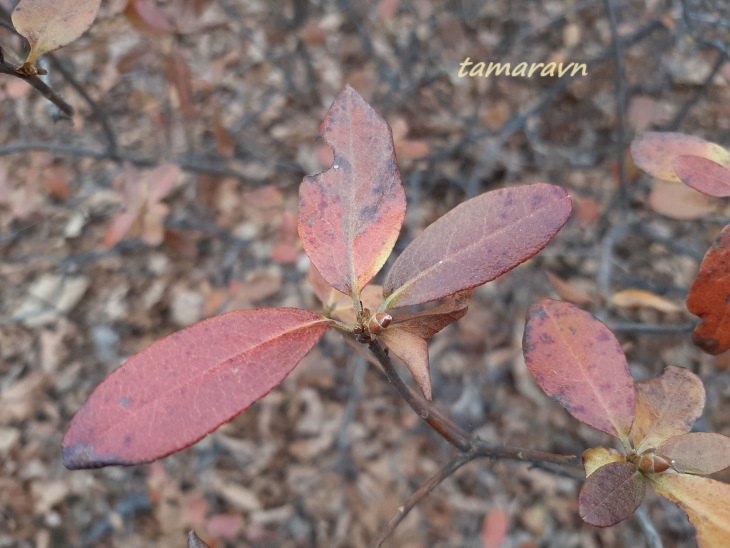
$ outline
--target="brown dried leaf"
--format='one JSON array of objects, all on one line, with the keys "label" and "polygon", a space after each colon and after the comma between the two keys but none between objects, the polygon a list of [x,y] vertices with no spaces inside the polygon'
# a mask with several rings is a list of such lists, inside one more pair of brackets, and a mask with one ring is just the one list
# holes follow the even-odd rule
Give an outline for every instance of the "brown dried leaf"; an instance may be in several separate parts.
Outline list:
[{"label": "brown dried leaf", "polygon": [[636,412],[631,433],[632,440],[638,454],[649,449],[654,448],[669,438],[689,432],[696,421],[701,416],[705,403],[705,391],[701,380],[685,367],[668,366],[662,375],[648,380],[635,382],[636,398]]},{"label": "brown dried leaf", "polygon": [[681,310],[679,306],[664,298],[649,291],[637,289],[628,289],[617,292],[613,295],[610,302],[616,306],[626,308],[651,308],[666,313],[670,313],[677,312]]},{"label": "brown dried leaf", "polygon": [[579,289],[569,282],[564,280],[551,272],[547,272],[546,274],[551,285],[561,299],[577,305],[584,305],[595,304],[595,302],[591,296]]},{"label": "brown dried leaf", "polygon": [[16,30],[27,39],[31,47],[26,63],[33,65],[38,57],[66,45],[75,40],[88,30],[96,17],[102,0],[20,0],[12,14],[12,21]]},{"label": "brown dried leaf", "polygon": [[467,290],[452,295],[441,305],[414,314],[393,314],[392,328],[403,329],[427,340],[450,324],[462,318],[467,312],[469,303],[473,294],[473,290]]},{"label": "brown dried leaf", "polygon": [[407,330],[396,327],[386,329],[380,336],[387,345],[390,350],[404,362],[420,389],[426,399],[430,401],[432,397],[431,378],[430,373],[428,351],[428,342],[421,337]]}]

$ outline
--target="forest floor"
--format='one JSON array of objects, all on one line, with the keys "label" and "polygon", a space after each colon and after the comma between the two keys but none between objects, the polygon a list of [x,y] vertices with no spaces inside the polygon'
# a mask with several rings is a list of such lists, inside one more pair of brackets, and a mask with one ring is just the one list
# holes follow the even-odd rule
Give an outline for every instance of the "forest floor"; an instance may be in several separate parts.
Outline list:
[{"label": "forest floor", "polygon": [[[409,496],[455,454],[454,450],[419,420],[375,369],[342,342],[340,333],[329,333],[282,385],[246,412],[187,450],[150,465],[69,472],[61,463],[60,445],[70,420],[101,380],[133,354],[173,331],[225,310],[268,306],[319,307],[307,280],[309,261],[295,235],[301,177],[328,168],[328,149],[317,137],[325,111],[347,83],[354,87],[392,126],[409,210],[395,255],[432,221],[467,198],[504,186],[546,181],[568,188],[576,206],[570,222],[541,254],[493,283],[477,289],[467,316],[431,340],[434,404],[464,428],[491,442],[575,455],[594,445],[611,445],[611,439],[579,423],[541,392],[525,367],[520,346],[527,308],[545,297],[562,298],[592,312],[617,333],[637,380],[659,375],[668,364],[688,367],[705,381],[708,405],[697,427],[730,435],[730,358],[705,356],[690,341],[694,319],[684,302],[704,253],[729,218],[727,205],[680,185],[663,184],[639,173],[626,152],[633,136],[647,130],[680,131],[723,144],[730,144],[730,8],[724,0],[669,3],[660,0],[443,2],[427,0],[334,1],[196,0],[167,2],[108,0],[87,35],[46,58],[50,86],[77,110],[72,122],[56,119],[53,106],[22,80],[0,74],[0,547],[182,547],[191,528],[214,547],[365,547]],[[603,531],[583,524],[576,509],[580,480],[513,462],[476,460],[455,473],[415,508],[385,545],[396,547],[647,547],[646,535],[635,517]],[[475,63],[586,63],[587,75],[458,76],[466,57]],[[643,506],[667,547],[694,547],[694,531],[679,508],[652,493]],[[174,166],[182,168],[173,188],[135,236],[113,228],[117,218]],[[4,24],[0,39],[6,61],[23,52],[23,42]],[[0,0],[2,19],[15,2]]]}]

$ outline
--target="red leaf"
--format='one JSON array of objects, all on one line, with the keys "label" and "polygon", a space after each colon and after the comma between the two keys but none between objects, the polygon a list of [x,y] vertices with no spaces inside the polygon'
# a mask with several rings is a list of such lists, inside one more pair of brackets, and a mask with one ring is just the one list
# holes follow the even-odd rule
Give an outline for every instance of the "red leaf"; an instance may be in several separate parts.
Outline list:
[{"label": "red leaf", "polygon": [[724,470],[730,466],[730,437],[715,433],[692,432],[673,437],[661,444],[657,449],[658,453],[671,459],[673,467],[680,472],[694,474],[710,474]]},{"label": "red leaf", "polygon": [[127,465],[153,461],[189,446],[248,408],[278,385],[311,349],[332,322],[313,312],[292,308],[274,308],[235,311],[205,320],[165,338],[132,357],[103,382],[74,417],[63,441],[64,464],[69,469],[92,468],[116,464]]},{"label": "red leaf", "polygon": [[675,133],[646,132],[636,137],[631,144],[630,150],[633,159],[637,167],[652,176],[666,181],[679,182],[680,179],[675,172],[675,162],[678,157],[685,155],[695,155],[712,160],[724,165],[730,164],[730,154],[718,145],[693,136]]},{"label": "red leaf", "polygon": [[624,462],[613,462],[599,468],[586,479],[579,496],[579,514],[586,523],[598,527],[606,527],[614,525],[631,516],[641,503],[644,497],[646,489],[646,482],[633,464]]},{"label": "red leaf", "polygon": [[572,207],[570,198],[565,190],[558,186],[541,183],[497,190],[483,194],[459,205],[424,230],[400,255],[387,275],[384,287],[385,301],[380,310],[429,302],[463,290],[476,287],[494,279],[527,260],[544,248],[563,226],[569,217]]},{"label": "red leaf", "polygon": [[675,161],[674,168],[677,176],[687,185],[707,195],[715,197],[730,197],[730,169],[714,161],[698,156],[681,156]]},{"label": "red leaf", "polygon": [[546,300],[530,308],[523,341],[523,350],[527,367],[543,391],[580,421],[606,433],[626,440],[634,418],[635,406],[634,382],[620,344],[606,326],[590,314],[564,302]]},{"label": "red leaf", "polygon": [[305,177],[300,187],[299,220],[299,232],[305,250],[321,274],[333,287],[346,294],[358,293],[382,267],[394,246],[405,216],[406,202],[394,151],[392,136],[387,125],[355,90],[348,86],[336,99],[328,112],[321,129],[323,139],[334,149],[334,164],[329,170],[314,176]]},{"label": "red leaf", "polygon": [[689,432],[694,424],[702,414],[705,404],[705,392],[702,380],[684,367],[668,366],[662,375],[648,380],[635,383],[636,397],[636,411],[631,433],[632,442],[638,454],[653,448],[670,438]]},{"label": "red leaf", "polygon": [[690,312],[702,319],[702,323],[695,328],[693,335],[694,344],[710,355],[716,355],[730,349],[730,224],[723,229],[718,238],[708,251],[703,260],[697,277],[690,290],[687,301],[687,307]]}]

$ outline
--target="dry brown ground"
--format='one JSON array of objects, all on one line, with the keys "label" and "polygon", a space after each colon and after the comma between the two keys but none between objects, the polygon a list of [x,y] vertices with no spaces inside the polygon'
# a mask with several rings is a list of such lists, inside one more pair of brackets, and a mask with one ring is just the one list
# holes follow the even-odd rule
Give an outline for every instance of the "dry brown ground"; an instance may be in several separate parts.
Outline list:
[{"label": "dry brown ground", "polygon": [[[705,380],[709,402],[699,428],[730,434],[730,377],[726,361],[709,359],[691,345],[684,297],[707,247],[727,219],[726,205],[694,194],[669,197],[621,157],[633,135],[648,128],[681,131],[730,144],[730,15],[726,1],[689,1],[691,28],[675,4],[657,0],[613,1],[614,26],[603,2],[502,0],[487,3],[414,0],[288,2],[213,0],[201,19],[176,19],[185,33],[135,28],[123,14],[125,0],[109,0],[88,35],[59,51],[50,66],[50,84],[78,110],[73,124],[53,121],[49,104],[16,78],[0,78],[0,547],[60,546],[183,547],[186,531],[193,528],[216,547],[365,546],[411,492],[452,456],[453,450],[417,420],[380,375],[330,334],[279,388],[247,412],[191,448],[153,465],[69,472],[60,463],[60,442],[69,420],[99,382],[129,356],[164,335],[219,311],[256,306],[317,306],[305,279],[309,261],[291,237],[301,176],[320,171],[325,157],[316,138],[325,109],[349,82],[394,126],[410,212],[397,251],[426,225],[466,198],[503,185],[548,181],[568,187],[578,208],[568,225],[541,255],[503,278],[477,290],[469,315],[431,342],[435,404],[485,440],[572,454],[608,440],[574,420],[540,392],[524,366],[519,345],[527,307],[539,299],[582,290],[592,301],[582,304],[617,330],[637,379],[655,376],[668,364],[688,366]],[[506,546],[586,547],[647,545],[635,518],[603,531],[582,524],[577,512],[579,482],[507,461],[470,463],[425,499],[398,529],[389,546],[486,547],[482,531],[507,518]],[[106,249],[103,236],[123,207],[120,159],[144,169],[171,161],[185,170],[167,203],[165,242],[155,247],[133,238]],[[458,64],[465,59],[510,62],[588,62],[588,77],[458,78]],[[692,529],[676,506],[650,495],[644,506],[667,546],[693,547]],[[648,290],[679,306],[677,313],[617,306],[611,296],[629,287]],[[2,49],[22,51],[21,41],[0,27]],[[157,2],[169,14],[180,13],[182,2]],[[569,283],[569,290],[548,282],[547,271]]]}]

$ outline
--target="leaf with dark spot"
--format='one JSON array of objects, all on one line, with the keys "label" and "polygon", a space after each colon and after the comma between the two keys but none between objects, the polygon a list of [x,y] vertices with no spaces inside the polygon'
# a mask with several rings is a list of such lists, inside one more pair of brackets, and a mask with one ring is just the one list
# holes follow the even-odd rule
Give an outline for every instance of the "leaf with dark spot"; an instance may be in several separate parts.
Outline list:
[{"label": "leaf with dark spot", "polygon": [[382,267],[390,254],[399,234],[405,216],[406,202],[395,157],[391,132],[386,123],[354,89],[348,86],[335,100],[327,114],[321,129],[323,139],[334,149],[334,164],[330,169],[317,175],[305,177],[300,187],[299,218],[298,229],[305,251],[326,281],[336,289],[348,295],[358,294]]},{"label": "leaf with dark spot", "polygon": [[730,169],[714,161],[698,156],[680,156],[675,163],[675,171],[677,175],[684,183],[698,191],[710,196],[717,197],[730,197]]},{"label": "leaf with dark spot", "polygon": [[606,326],[590,314],[568,303],[550,300],[546,300],[530,307],[523,340],[523,350],[527,367],[544,392],[559,403],[575,418],[594,428],[627,441],[634,417],[635,407],[634,382],[620,344]]},{"label": "leaf with dark spot", "polygon": [[558,186],[542,183],[501,189],[483,194],[461,204],[427,227],[397,258],[384,283],[384,301],[381,310],[429,302],[489,282],[529,259],[546,246],[567,221],[572,209],[571,199],[565,190]]}]

